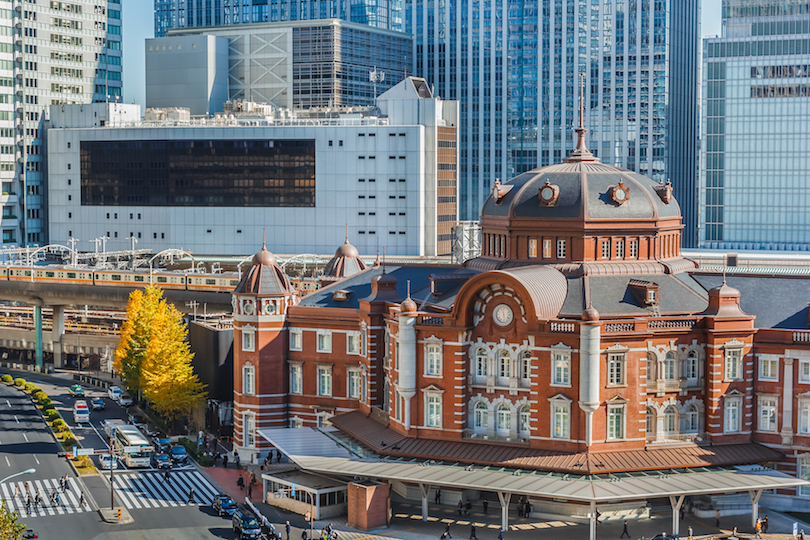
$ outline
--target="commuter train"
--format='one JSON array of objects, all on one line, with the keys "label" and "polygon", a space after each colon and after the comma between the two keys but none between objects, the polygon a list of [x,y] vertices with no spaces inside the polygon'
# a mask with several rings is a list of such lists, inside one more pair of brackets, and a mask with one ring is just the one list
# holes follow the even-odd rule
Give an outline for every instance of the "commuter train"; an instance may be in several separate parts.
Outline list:
[{"label": "commuter train", "polygon": [[58,265],[36,267],[0,266],[0,280],[87,285],[134,287],[144,287],[150,284],[165,289],[175,289],[220,292],[232,292],[238,284],[239,274],[235,272],[211,273],[204,274],[161,271],[140,271],[103,269],[99,270],[75,268]]}]

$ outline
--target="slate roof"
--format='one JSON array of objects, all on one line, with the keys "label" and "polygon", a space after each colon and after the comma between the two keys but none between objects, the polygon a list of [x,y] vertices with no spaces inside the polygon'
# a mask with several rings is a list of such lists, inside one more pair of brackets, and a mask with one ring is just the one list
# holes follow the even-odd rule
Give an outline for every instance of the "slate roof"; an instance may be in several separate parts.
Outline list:
[{"label": "slate roof", "polygon": [[[810,302],[810,277],[778,277],[767,275],[733,275],[725,277],[727,284],[741,292],[741,310],[756,317],[754,324],[758,328],[797,329],[808,329],[808,302]],[[721,274],[711,274],[695,273],[692,277],[707,290],[721,285],[723,279]]]}]

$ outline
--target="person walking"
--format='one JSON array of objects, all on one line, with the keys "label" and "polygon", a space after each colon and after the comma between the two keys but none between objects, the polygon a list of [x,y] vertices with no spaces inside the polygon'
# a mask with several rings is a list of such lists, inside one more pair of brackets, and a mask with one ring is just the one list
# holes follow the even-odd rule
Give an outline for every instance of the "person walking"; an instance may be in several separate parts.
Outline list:
[{"label": "person walking", "polygon": [[20,492],[19,486],[16,483],[15,486],[14,498],[18,498],[22,499]]},{"label": "person walking", "polygon": [[799,537],[798,540],[805,540],[805,534],[803,529],[801,529],[799,533]]},{"label": "person walking", "polygon": [[191,487],[189,492],[188,495],[188,503],[186,504],[195,504],[195,492],[193,487]]},{"label": "person walking", "polygon": [[488,512],[488,500],[486,499],[485,498],[482,502],[483,510],[484,514],[487,514]]},{"label": "person walking", "polygon": [[30,494],[29,494],[26,501],[26,512],[30,514],[31,507],[31,503],[32,503]]},{"label": "person walking", "polygon": [[450,524],[448,523],[447,522],[444,534],[444,538],[452,538],[452,536],[450,532]]},{"label": "person walking", "polygon": [[80,508],[85,506],[86,504],[85,497],[83,491],[80,493],[79,506]]},{"label": "person walking", "polygon": [[716,512],[715,516],[716,520],[716,527],[718,528],[720,527],[720,523],[721,511],[718,509]]},{"label": "person walking", "polygon": [[302,540],[308,540],[307,530],[305,529],[303,529],[301,534]]},{"label": "person walking", "polygon": [[435,491],[435,504],[439,505],[440,503],[441,505],[441,489],[437,487]]},{"label": "person walking", "polygon": [[763,519],[762,520],[762,530],[763,534],[767,534],[768,532],[768,515],[765,515]]},{"label": "person walking", "polygon": [[64,509],[64,506],[61,499],[61,494],[57,492],[55,495],[55,506],[63,506]]},{"label": "person walking", "polygon": [[251,500],[252,496],[253,483],[249,483],[248,485],[247,492],[247,498]]},{"label": "person walking", "polygon": [[235,458],[234,458],[236,470],[241,468],[241,460],[239,455],[235,453]]},{"label": "person walking", "polygon": [[64,489],[65,492],[69,490],[70,490],[70,485],[68,475],[66,474],[64,478],[65,478]]},{"label": "person walking", "polygon": [[459,499],[457,507],[457,511],[459,516],[463,515],[462,514],[463,503],[461,499]]},{"label": "person walking", "polygon": [[524,513],[524,498],[521,496],[518,500],[518,505],[517,503],[518,509],[518,517],[523,517]]},{"label": "person walking", "polygon": [[499,529],[498,540],[504,540],[504,530],[502,527]]},{"label": "person walking", "polygon": [[524,513],[524,517],[529,518],[532,510],[532,507],[530,503],[528,498],[526,498]]},{"label": "person walking", "polygon": [[471,525],[470,539],[477,539],[475,526],[473,525]]},{"label": "person walking", "polygon": [[762,522],[760,518],[758,518],[755,525],[755,534],[756,538],[761,538],[762,528]]},{"label": "person walking", "polygon": [[51,506],[55,506],[56,504],[56,500],[57,492],[55,487],[51,492],[50,497]]},{"label": "person walking", "polygon": [[286,540],[289,540],[291,527],[289,521],[286,521],[285,527],[286,535]]},{"label": "person walking", "polygon": [[226,468],[227,470],[229,457],[227,453],[223,456],[223,468]]},{"label": "person walking", "polygon": [[628,530],[628,523],[625,519],[623,526],[623,531],[621,536],[619,537],[622,538],[626,535],[627,535],[628,539],[630,536]]},{"label": "person walking", "polygon": [[471,517],[471,513],[472,505],[470,500],[468,499],[465,506],[466,508],[466,515],[469,519]]},{"label": "person walking", "polygon": [[170,482],[170,478],[171,466],[165,470],[164,476],[164,480],[168,485]]}]

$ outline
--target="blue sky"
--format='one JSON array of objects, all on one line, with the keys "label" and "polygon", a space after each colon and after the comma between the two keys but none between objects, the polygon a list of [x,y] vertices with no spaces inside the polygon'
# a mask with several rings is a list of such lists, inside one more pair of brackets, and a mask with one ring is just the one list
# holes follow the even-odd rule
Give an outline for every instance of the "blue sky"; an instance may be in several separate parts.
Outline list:
[{"label": "blue sky", "polygon": [[[153,4],[152,0],[125,0],[123,4],[124,76],[124,102],[131,102],[144,103],[145,92],[144,59],[144,39],[154,37],[154,31]],[[721,0],[703,0],[702,13],[702,32],[704,36],[710,36],[719,35],[721,30]]]}]

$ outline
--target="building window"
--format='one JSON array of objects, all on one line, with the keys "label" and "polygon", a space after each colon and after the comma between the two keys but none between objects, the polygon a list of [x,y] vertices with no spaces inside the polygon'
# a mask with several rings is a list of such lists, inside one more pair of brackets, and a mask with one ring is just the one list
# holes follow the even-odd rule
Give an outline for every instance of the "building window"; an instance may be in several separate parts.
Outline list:
[{"label": "building window", "polygon": [[360,374],[359,370],[355,369],[349,369],[348,372],[348,382],[347,397],[351,399],[360,399]]},{"label": "building window", "polygon": [[245,413],[243,417],[243,438],[245,447],[253,447],[255,444],[255,416],[251,413]]},{"label": "building window", "polygon": [[608,416],[607,437],[608,440],[616,440],[624,438],[624,425],[625,405],[609,405],[607,412]]},{"label": "building window", "polygon": [[242,350],[246,352],[255,352],[255,334],[253,330],[244,330],[243,328],[242,332]]},{"label": "building window", "polygon": [[528,438],[530,435],[531,411],[529,405],[525,405],[520,409],[519,424],[519,432],[521,437]]},{"label": "building window", "polygon": [[698,353],[695,350],[689,351],[686,362],[686,378],[690,380],[697,380],[699,377],[699,370]]},{"label": "building window", "polygon": [[317,331],[317,352],[322,353],[331,353],[332,349],[332,337],[330,332],[326,331]]},{"label": "building window", "polygon": [[544,239],[543,242],[543,258],[547,259],[552,257],[552,241],[549,239]]},{"label": "building window", "polygon": [[331,367],[322,366],[318,368],[318,395],[323,396],[332,396],[332,371]]},{"label": "building window", "polygon": [[647,356],[647,371],[646,376],[649,389],[652,385],[650,383],[656,380],[656,367],[657,359],[654,353],[648,351]]},{"label": "building window", "polygon": [[686,412],[685,419],[684,431],[688,433],[695,433],[699,431],[699,419],[700,417],[698,409],[696,405],[692,404],[689,407]]},{"label": "building window", "polygon": [[302,394],[302,365],[298,364],[290,364],[290,393],[295,394]]},{"label": "building window", "polygon": [[441,399],[439,395],[435,394],[427,394],[426,399],[426,417],[425,422],[427,427],[441,428],[441,417],[442,413],[441,408]]},{"label": "building window", "polygon": [[474,410],[474,426],[477,431],[485,431],[488,426],[488,407],[486,403],[482,401],[478,401],[475,405]]},{"label": "building window", "polygon": [[501,403],[497,409],[497,431],[499,436],[509,436],[511,429],[511,410],[509,405],[505,403]]},{"label": "building window", "polygon": [[[799,479],[806,480],[810,481],[810,456],[805,455],[799,459]],[[801,485],[799,489],[800,495],[805,496],[810,496],[810,485]]]},{"label": "building window", "polygon": [[725,433],[740,432],[740,412],[741,400],[738,398],[731,397],[733,398],[726,398],[724,416],[724,429]]},{"label": "building window", "polygon": [[676,379],[677,375],[675,352],[670,350],[666,355],[663,367],[664,369],[664,379],[668,381],[673,381]]},{"label": "building window", "polygon": [[764,431],[773,432],[777,431],[777,399],[774,397],[759,397],[759,430]]},{"label": "building window", "polygon": [[804,434],[810,434],[810,399],[803,399],[799,398],[799,433]]},{"label": "building window", "polygon": [[726,349],[725,354],[725,380],[737,380],[742,378],[742,350],[738,348],[733,349]]},{"label": "building window", "polygon": [[351,354],[355,355],[360,353],[360,334],[357,332],[348,332],[347,335],[347,354]]},{"label": "building window", "polygon": [[664,426],[663,426],[665,434],[672,436],[678,434],[678,411],[672,404],[665,409],[664,414]]},{"label": "building window", "polygon": [[629,256],[632,258],[638,258],[639,250],[639,245],[638,240],[631,240],[629,244]]},{"label": "building window", "polygon": [[616,245],[616,255],[617,259],[623,259],[625,254],[625,241],[623,240],[617,240]]},{"label": "building window", "polygon": [[602,242],[602,258],[604,259],[608,259],[610,258],[611,250],[611,242],[608,240],[606,240]]},{"label": "building window", "polygon": [[243,395],[255,395],[255,368],[252,366],[243,366]]},{"label": "building window", "polygon": [[570,386],[570,357],[568,353],[562,352],[552,351],[553,364],[552,367],[552,385],[563,386]]},{"label": "building window", "polygon": [[433,343],[425,345],[424,353],[425,355],[425,376],[440,376],[442,371],[442,345]]},{"label": "building window", "polygon": [[475,353],[476,377],[487,377],[487,369],[488,357],[486,349],[482,348],[478,348]]},{"label": "building window", "polygon": [[289,332],[290,339],[289,348],[292,351],[302,351],[302,331],[297,329],[290,329]]},{"label": "building window", "polygon": [[500,350],[498,353],[498,374],[499,378],[503,379],[507,379],[511,377],[510,367],[511,361],[510,356],[508,351],[504,350]]},{"label": "building window", "polygon": [[810,360],[800,360],[799,371],[799,382],[804,383],[810,383]]},{"label": "building window", "polygon": [[557,258],[560,259],[564,259],[566,256],[566,241],[564,240],[557,240]]},{"label": "building window", "polygon": [[570,439],[570,403],[564,403],[557,401],[552,401],[552,438],[559,439]]},{"label": "building window", "polygon": [[763,355],[760,359],[760,373],[759,375],[761,380],[778,380],[778,357],[768,355],[767,357]]},{"label": "building window", "polygon": [[608,356],[608,385],[625,385],[625,371],[626,353],[610,353]]},{"label": "building window", "polygon": [[528,242],[528,257],[531,258],[537,258],[537,240],[535,239],[529,239]]},{"label": "building window", "polygon": [[526,383],[530,380],[531,372],[531,351],[523,351],[520,356],[520,379]]},{"label": "building window", "polygon": [[645,422],[645,433],[648,438],[655,436],[656,426],[656,417],[654,409],[650,407],[646,407]]}]

